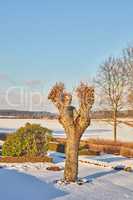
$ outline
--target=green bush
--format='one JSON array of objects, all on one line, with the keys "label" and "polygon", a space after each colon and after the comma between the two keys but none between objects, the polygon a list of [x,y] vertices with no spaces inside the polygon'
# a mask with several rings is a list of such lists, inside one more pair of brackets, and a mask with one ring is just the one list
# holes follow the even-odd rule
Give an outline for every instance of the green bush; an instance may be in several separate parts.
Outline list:
[{"label": "green bush", "polygon": [[45,155],[48,149],[48,144],[52,137],[52,131],[37,124],[32,124],[28,123],[23,127],[22,127],[19,129],[14,133],[8,136],[2,148],[2,155],[5,156],[15,156],[13,157],[20,156],[25,156],[23,155],[32,156],[41,156]]}]

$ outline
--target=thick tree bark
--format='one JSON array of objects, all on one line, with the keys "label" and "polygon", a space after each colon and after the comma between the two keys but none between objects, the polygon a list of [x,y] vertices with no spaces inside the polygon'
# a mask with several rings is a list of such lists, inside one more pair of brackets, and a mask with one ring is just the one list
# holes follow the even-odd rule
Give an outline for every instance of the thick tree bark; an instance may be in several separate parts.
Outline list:
[{"label": "thick tree bark", "polygon": [[79,137],[75,137],[75,134],[70,135],[67,139],[66,154],[65,170],[64,175],[64,180],[71,182],[75,182],[78,178],[78,153],[79,149],[80,139]]},{"label": "thick tree bark", "polygon": [[91,109],[94,102],[94,89],[86,84],[82,83],[80,85],[76,90],[77,96],[79,100],[79,108],[77,111],[75,107],[71,105],[72,103],[72,96],[71,94],[66,92],[64,86],[64,84],[60,83],[54,86],[50,93],[48,98],[53,102],[58,109],[59,111],[59,121],[62,125],[66,133],[67,137],[66,157],[65,168],[64,176],[64,180],[70,182],[74,182],[77,180],[78,176],[78,155],[80,140],[81,137],[84,132],[90,124],[90,118],[89,113]]}]

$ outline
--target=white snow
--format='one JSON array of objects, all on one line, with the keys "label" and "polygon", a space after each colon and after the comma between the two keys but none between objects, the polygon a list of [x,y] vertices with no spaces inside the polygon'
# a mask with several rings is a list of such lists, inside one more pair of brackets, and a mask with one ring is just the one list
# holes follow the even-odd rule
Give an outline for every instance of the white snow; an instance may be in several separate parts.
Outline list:
[{"label": "white snow", "polygon": [[0,145],[1,147],[4,143],[4,141],[0,140]]},{"label": "white snow", "polygon": [[[90,181],[80,186],[75,183],[66,185],[61,185],[53,183],[56,180],[62,179],[63,175],[63,171],[58,172],[46,171],[47,166],[54,165],[49,163],[38,163],[34,164],[30,163],[16,164],[0,164],[0,165],[5,167],[0,169],[0,199],[5,200],[60,200],[107,200],[133,200],[133,172],[117,171],[109,167],[96,166],[95,164],[86,164],[79,162],[79,177]],[[85,159],[90,159],[93,161],[115,164],[123,162],[128,162],[133,164],[133,160],[118,156],[108,155],[101,155],[103,156],[91,157]],[[53,156],[55,161],[55,165],[64,166],[64,155],[53,152],[49,152],[49,155]],[[79,160],[82,159],[84,160],[85,158],[80,156]]]},{"label": "white snow", "polygon": [[[58,122],[57,120],[53,120],[31,119],[0,119],[0,133],[8,133],[13,132],[28,122],[33,123],[41,124],[42,126],[47,127],[53,130],[54,132],[54,136],[57,137],[65,137],[64,131],[62,127]],[[112,132],[113,126],[108,123],[104,121],[98,120],[92,120],[91,125],[87,130],[83,136],[83,138],[100,138],[109,139],[113,139],[113,130]],[[123,124],[125,123],[120,123],[118,126],[118,139],[124,141],[133,141],[133,127]],[[128,121],[128,119],[124,119],[127,121]],[[133,122],[133,119],[129,119],[132,120]]]}]

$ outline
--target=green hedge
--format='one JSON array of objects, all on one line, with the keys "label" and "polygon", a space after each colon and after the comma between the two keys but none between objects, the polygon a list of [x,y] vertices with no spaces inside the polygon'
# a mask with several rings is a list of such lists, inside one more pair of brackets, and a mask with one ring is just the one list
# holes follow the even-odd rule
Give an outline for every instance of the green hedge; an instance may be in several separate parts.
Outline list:
[{"label": "green hedge", "polygon": [[8,136],[2,148],[2,155],[5,156],[13,156],[15,157],[27,155],[28,156],[41,156],[45,155],[48,149],[48,144],[51,139],[52,135],[52,131],[37,124],[32,124],[28,123],[23,127],[22,127],[19,129],[14,133]]},{"label": "green hedge", "polygon": [[54,151],[62,153],[65,153],[65,145],[57,142],[50,142],[48,146],[48,148],[50,151]]},{"label": "green hedge", "polygon": [[88,149],[81,149],[83,150],[79,150],[79,155],[85,155],[92,156],[96,156],[100,155],[100,152],[99,151],[95,151]]},{"label": "green hedge", "polygon": [[39,156],[41,157],[37,156],[33,157],[35,156],[28,156],[14,157],[4,156],[6,157],[0,157],[0,163],[24,163],[29,162],[33,163],[42,162],[48,162],[52,163],[53,162],[53,158],[52,157],[44,156]]}]

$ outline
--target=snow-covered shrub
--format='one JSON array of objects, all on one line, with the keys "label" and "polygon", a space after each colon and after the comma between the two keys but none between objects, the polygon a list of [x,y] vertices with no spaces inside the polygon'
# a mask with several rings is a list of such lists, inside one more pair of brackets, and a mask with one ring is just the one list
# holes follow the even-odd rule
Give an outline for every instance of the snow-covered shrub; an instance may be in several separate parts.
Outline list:
[{"label": "snow-covered shrub", "polygon": [[48,149],[48,144],[52,136],[52,134],[51,136],[52,131],[37,124],[32,124],[28,123],[23,127],[22,127],[19,129],[14,133],[9,135],[6,140],[3,146],[2,151],[2,155],[5,156],[25,156],[23,155],[32,156],[41,156],[45,155]]}]

